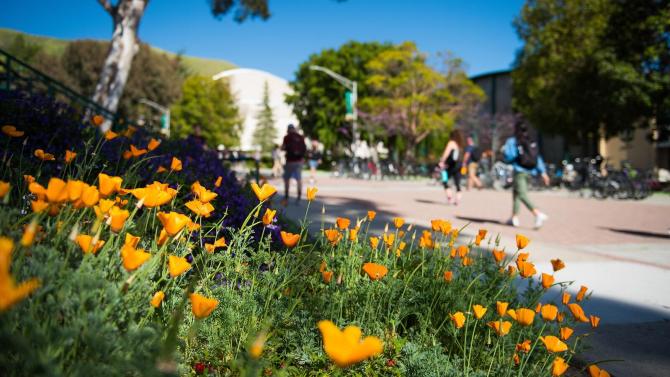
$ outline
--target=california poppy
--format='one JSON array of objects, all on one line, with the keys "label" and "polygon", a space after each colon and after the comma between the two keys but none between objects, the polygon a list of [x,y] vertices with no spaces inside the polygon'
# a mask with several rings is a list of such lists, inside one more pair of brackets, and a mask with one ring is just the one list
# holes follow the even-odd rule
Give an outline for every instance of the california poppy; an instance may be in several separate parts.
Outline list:
[{"label": "california poppy", "polygon": [[114,139],[118,137],[118,134],[112,131],[113,130],[109,130],[104,133],[104,135],[105,139],[109,141]]},{"label": "california poppy", "polygon": [[168,258],[168,269],[171,277],[176,277],[182,274],[191,269],[191,265],[186,258],[170,255]]},{"label": "california poppy", "polygon": [[428,231],[424,231],[419,241],[419,247],[422,248],[429,249],[433,249],[435,245],[434,241],[433,241],[431,233]]},{"label": "california poppy", "polygon": [[137,188],[130,191],[133,196],[142,201],[143,205],[149,208],[151,208],[165,204],[171,201],[177,195],[177,190],[171,188],[165,183],[155,182],[142,188]]},{"label": "california poppy", "polygon": [[406,221],[402,218],[401,217],[397,217],[393,218],[394,227],[398,228],[402,227],[405,222]]},{"label": "california poppy", "polygon": [[348,228],[350,224],[350,220],[351,219],[338,217],[336,220],[336,224],[339,229],[344,230]]},{"label": "california poppy", "polygon": [[323,231],[327,239],[331,244],[332,245],[336,245],[339,241],[341,238],[341,233],[336,229],[328,229]]},{"label": "california poppy", "polygon": [[158,212],[157,216],[162,224],[168,235],[173,237],[187,225],[190,221],[189,217],[185,215],[175,212]]},{"label": "california poppy", "polygon": [[17,129],[15,126],[11,125],[3,125],[1,129],[4,134],[11,137],[20,137],[24,135],[24,132]]},{"label": "california poppy", "polygon": [[385,244],[388,246],[386,247],[391,247],[393,244],[395,240],[395,234],[391,233],[384,233],[382,236],[383,239]]},{"label": "california poppy", "polygon": [[101,126],[104,121],[104,120],[103,116],[99,115],[94,115],[91,119],[92,124],[96,126]]},{"label": "california poppy", "polygon": [[218,239],[212,244],[208,243],[205,243],[205,248],[207,252],[211,254],[212,253],[218,248],[228,246],[224,237],[222,237]]},{"label": "california poppy", "polygon": [[577,321],[584,322],[589,322],[589,320],[586,316],[583,310],[579,304],[575,303],[571,303],[567,305],[573,316]]},{"label": "california poppy", "polygon": [[507,302],[503,302],[497,301],[496,304],[496,310],[499,316],[504,316],[505,314],[509,304]]},{"label": "california poppy", "polygon": [[462,258],[466,257],[469,254],[470,250],[467,245],[460,245],[456,250],[458,256]]},{"label": "california poppy", "polygon": [[590,323],[592,327],[593,328],[597,328],[599,324],[600,320],[600,317],[592,315],[589,316]]},{"label": "california poppy", "polygon": [[476,319],[481,319],[485,314],[487,310],[487,308],[482,306],[482,305],[477,304],[472,306],[473,312]]},{"label": "california poppy", "polygon": [[349,230],[349,236],[348,234],[349,241],[354,242],[356,242],[359,229],[357,228],[353,228]]},{"label": "california poppy", "polygon": [[576,301],[579,302],[580,302],[584,299],[586,292],[587,294],[588,289],[586,286],[581,286],[579,291],[576,297]]},{"label": "california poppy", "polygon": [[503,259],[505,254],[504,251],[500,250],[494,249],[492,251],[492,255],[496,263],[500,263]]},{"label": "california poppy", "polygon": [[221,186],[223,177],[222,176],[218,176],[214,184],[215,188],[216,186],[217,188]]},{"label": "california poppy", "polygon": [[558,308],[555,306],[550,304],[546,304],[542,306],[541,310],[541,314],[542,318],[546,321],[553,321],[556,319],[558,312]]},{"label": "california poppy", "polygon": [[38,225],[35,219],[25,227],[20,243],[23,247],[28,247],[32,245],[34,241],[38,229]]},{"label": "california poppy", "polygon": [[184,204],[189,209],[195,214],[199,216],[206,217],[210,217],[211,213],[215,209],[211,203],[204,203],[199,200],[192,200]]},{"label": "california poppy", "polygon": [[160,307],[161,304],[164,299],[165,295],[163,291],[157,291],[153,296],[150,302],[153,307],[156,308]]},{"label": "california poppy", "polygon": [[506,313],[508,316],[516,321],[517,319],[517,317],[516,310],[512,309],[508,309]]},{"label": "california poppy", "polygon": [[161,246],[167,242],[169,238],[169,236],[165,230],[166,229],[162,228],[156,241],[158,246]]},{"label": "california poppy", "polygon": [[43,161],[53,161],[55,160],[55,156],[53,154],[47,153],[43,150],[41,149],[37,149],[34,151],[34,155],[39,159]]},{"label": "california poppy", "polygon": [[333,274],[333,272],[331,271],[323,271],[321,272],[324,283],[329,284],[332,278]]},{"label": "california poppy", "polygon": [[131,144],[130,147],[130,153],[132,157],[138,157],[143,155],[147,153],[148,152],[147,149],[140,149],[135,146],[136,145]]},{"label": "california poppy", "polygon": [[382,279],[388,272],[388,270],[385,266],[375,263],[368,262],[363,265],[362,269],[368,276],[373,281]]},{"label": "california poppy", "polygon": [[182,164],[181,160],[175,157],[172,157],[171,163],[170,165],[170,169],[177,172],[182,170]]},{"label": "california poppy", "polygon": [[568,340],[573,333],[573,329],[572,329],[568,327],[561,327],[559,331],[560,335],[560,338],[563,340]]},{"label": "california poppy", "polygon": [[502,319],[496,321],[492,321],[487,324],[489,327],[493,328],[496,333],[500,336],[504,336],[508,334],[512,326],[512,323],[508,321],[502,321]]},{"label": "california poppy", "polygon": [[84,234],[80,234],[76,236],[75,240],[85,254],[88,253],[96,254],[99,249],[105,244],[105,240],[98,240],[94,244],[94,237]]},{"label": "california poppy", "polygon": [[52,177],[49,181],[47,186],[46,193],[47,200],[51,203],[60,203],[64,202],[68,200],[68,193],[66,190],[67,183],[59,178]]},{"label": "california poppy", "polygon": [[379,242],[379,238],[377,237],[370,237],[369,239],[370,245],[373,249],[377,249]]},{"label": "california poppy", "polygon": [[117,233],[121,231],[123,227],[125,222],[129,216],[129,211],[121,208],[114,206],[109,210],[109,214],[111,221],[110,227],[113,232]]},{"label": "california poppy", "polygon": [[41,199],[37,199],[39,200],[31,201],[31,208],[34,213],[39,213],[44,211],[49,208],[49,204],[45,201]]},{"label": "california poppy", "polygon": [[474,259],[466,256],[467,257],[463,257],[461,261],[463,266],[470,266],[474,264]]},{"label": "california poppy", "polygon": [[518,249],[520,250],[525,248],[529,244],[530,240],[525,236],[521,234],[517,234],[516,237],[516,244]]},{"label": "california poppy", "polygon": [[204,296],[197,293],[193,293],[190,295],[190,299],[192,307],[192,312],[196,318],[201,319],[208,317],[218,305],[219,301],[213,298],[208,298]]},{"label": "california poppy", "polygon": [[271,225],[275,216],[276,212],[276,210],[273,210],[269,208],[267,208],[263,216],[262,221],[264,225]]},{"label": "california poppy", "polygon": [[161,141],[154,138],[151,138],[147,146],[147,150],[152,151],[156,149],[161,143]]},{"label": "california poppy", "polygon": [[571,295],[569,293],[565,292],[562,295],[562,303],[567,306],[570,300]]},{"label": "california poppy", "polygon": [[306,193],[307,200],[311,202],[312,201],[315,199],[318,189],[315,187],[308,187]]},{"label": "california poppy", "polygon": [[525,340],[521,343],[516,344],[515,349],[516,352],[520,352],[527,353],[530,351],[531,347],[531,341],[529,340]]},{"label": "california poppy", "polygon": [[444,278],[445,282],[451,282],[453,278],[453,272],[451,271],[445,271],[444,274]]},{"label": "california poppy", "polygon": [[610,377],[610,374],[606,371],[600,368],[597,365],[593,364],[588,367],[589,376],[592,377]]},{"label": "california poppy", "polygon": [[525,308],[521,308],[516,310],[516,320],[520,325],[524,326],[528,326],[532,324],[534,320],[536,312],[532,310]]},{"label": "california poppy", "polygon": [[374,219],[376,216],[376,212],[374,211],[369,210],[368,212],[367,210],[367,216],[370,221],[374,220]]},{"label": "california poppy", "polygon": [[70,150],[66,150],[65,153],[65,157],[64,159],[67,165],[68,164],[70,163],[76,158],[77,154],[76,152]]},{"label": "california poppy", "polygon": [[567,351],[568,348],[567,345],[555,336],[551,335],[543,337],[541,335],[539,338],[544,344],[548,351],[554,353]]},{"label": "california poppy", "polygon": [[260,187],[255,182],[250,184],[253,191],[259,200],[259,201],[263,201],[267,199],[271,196],[276,193],[276,188],[271,185],[266,183],[261,187]]},{"label": "california poppy", "polygon": [[114,176],[110,176],[101,172],[98,176],[99,182],[99,191],[102,197],[106,197],[120,191],[123,180],[123,177]]},{"label": "california poppy", "polygon": [[297,244],[300,239],[300,234],[295,234],[283,231],[281,231],[280,234],[281,238],[283,242],[286,247],[291,248],[295,246]]},{"label": "california poppy", "polygon": [[567,370],[569,366],[565,361],[564,359],[560,357],[556,357],[553,362],[552,365],[552,377],[558,377],[564,374],[566,370]]},{"label": "california poppy", "polygon": [[521,262],[517,262],[517,266],[519,269],[519,273],[523,278],[527,278],[532,276],[537,272],[533,263],[529,262],[519,261]]},{"label": "california poppy", "polygon": [[123,267],[128,271],[134,271],[147,261],[152,255],[141,249],[136,249],[132,247],[122,248],[122,253]]},{"label": "california poppy", "polygon": [[554,272],[558,271],[564,268],[565,266],[564,262],[560,259],[552,259],[551,261],[552,267]]},{"label": "california poppy", "polygon": [[160,173],[167,172],[167,169],[163,166],[162,165],[157,168],[156,173]]},{"label": "california poppy", "polygon": [[0,237],[0,293],[0,312],[4,312],[25,298],[41,285],[38,279],[33,278],[16,285],[14,278],[10,275],[11,257],[14,246],[13,240],[6,237]]},{"label": "california poppy", "polygon": [[554,282],[554,278],[553,275],[545,274],[547,273],[542,273],[541,278],[541,283],[544,289],[547,289],[552,286]]},{"label": "california poppy", "polygon": [[324,350],[330,359],[339,367],[344,368],[380,354],[383,352],[383,344],[379,338],[372,336],[368,336],[361,339],[362,334],[361,329],[355,326],[348,326],[341,330],[332,322],[327,320],[322,320],[317,324],[323,339],[323,344]]},{"label": "california poppy", "polygon": [[249,353],[252,358],[257,359],[261,356],[265,344],[266,338],[266,334],[263,332],[259,333],[256,338],[249,348]]},{"label": "california poppy", "polygon": [[197,181],[191,185],[191,190],[202,203],[207,203],[216,198],[218,194],[212,191],[208,190]]},{"label": "california poppy", "polygon": [[464,314],[460,311],[455,313],[450,316],[453,324],[458,329],[462,328],[465,323],[466,318]]},{"label": "california poppy", "polygon": [[431,223],[431,229],[434,231],[439,231],[441,228],[441,223],[444,221],[441,219],[434,219],[430,221]]}]

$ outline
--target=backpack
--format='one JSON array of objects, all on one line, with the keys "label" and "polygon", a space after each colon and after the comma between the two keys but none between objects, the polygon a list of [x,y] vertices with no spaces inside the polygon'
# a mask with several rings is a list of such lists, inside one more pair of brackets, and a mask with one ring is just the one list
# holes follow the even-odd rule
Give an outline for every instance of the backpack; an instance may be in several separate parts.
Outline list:
[{"label": "backpack", "polygon": [[287,139],[285,143],[286,155],[287,160],[294,161],[302,159],[306,153],[306,146],[303,139],[300,135],[297,134],[287,135]]},{"label": "backpack", "polygon": [[526,169],[534,169],[537,165],[538,155],[539,157],[538,147],[536,142],[525,140],[527,141],[517,142],[517,157],[515,161],[519,164],[518,165]]},{"label": "backpack", "polygon": [[476,163],[480,161],[481,159],[482,153],[480,148],[475,146],[472,150],[471,152],[470,159],[471,161]]}]

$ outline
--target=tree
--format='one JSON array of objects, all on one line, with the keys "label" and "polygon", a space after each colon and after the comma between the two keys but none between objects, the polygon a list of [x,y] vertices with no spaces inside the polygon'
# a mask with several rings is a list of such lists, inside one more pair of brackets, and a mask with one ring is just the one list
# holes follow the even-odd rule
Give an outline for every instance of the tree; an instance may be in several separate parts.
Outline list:
[{"label": "tree", "polygon": [[595,140],[600,136],[608,137],[649,125],[650,120],[662,118],[669,102],[670,84],[670,3],[662,0],[528,0],[515,24],[518,33],[525,43],[517,58],[516,68],[513,73],[514,93],[514,106],[536,127],[549,133],[559,133],[574,141]]},{"label": "tree", "polygon": [[276,137],[277,137],[274,118],[272,109],[270,105],[269,94],[269,87],[266,80],[264,87],[262,103],[260,104],[261,108],[257,115],[257,121],[256,128],[254,131],[253,138],[254,144],[260,146],[262,152],[265,153],[271,152],[274,147]]},{"label": "tree", "polygon": [[304,132],[311,137],[315,137],[328,148],[332,147],[339,139],[352,139],[350,122],[345,119],[346,108],[345,99],[346,89],[332,78],[322,72],[310,70],[309,66],[316,65],[328,68],[350,79],[358,82],[358,95],[360,99],[370,95],[370,88],[365,84],[368,74],[367,63],[383,51],[390,48],[391,44],[384,44],[373,42],[366,43],[351,41],[336,49],[326,49],[317,54],[310,55],[307,61],[301,64],[296,73],[295,78],[291,83],[294,93],[286,98],[287,103],[293,106],[293,110]]},{"label": "tree", "polygon": [[434,131],[448,132],[453,126],[458,116],[483,98],[483,91],[469,80],[462,69],[462,62],[448,55],[445,60],[445,72],[441,73],[429,66],[426,61],[426,56],[418,51],[415,44],[411,42],[405,42],[395,47],[382,52],[367,65],[371,73],[365,83],[371,87],[373,95],[362,99],[360,107],[372,115],[371,120],[381,125],[388,134],[400,136],[403,140],[405,157],[410,160],[414,158],[416,146]]},{"label": "tree", "polygon": [[[111,17],[113,22],[113,32],[110,45],[92,99],[112,112],[116,112],[130,72],[133,60],[139,49],[138,31],[140,22],[149,0],[118,0],[115,4],[109,0],[97,0],[100,4]],[[219,17],[234,10],[234,18],[236,22],[241,22],[250,17],[259,17],[266,19],[270,16],[266,0],[210,0],[210,7],[213,15]],[[103,126],[103,130],[109,128],[111,123],[108,119]]]},{"label": "tree", "polygon": [[220,80],[215,81],[208,77],[195,75],[189,77],[184,81],[181,99],[172,107],[171,112],[172,117],[171,124],[173,136],[182,138],[199,132],[208,146],[214,148],[221,144],[230,147],[238,144],[241,121],[235,101],[228,84],[224,81]]}]

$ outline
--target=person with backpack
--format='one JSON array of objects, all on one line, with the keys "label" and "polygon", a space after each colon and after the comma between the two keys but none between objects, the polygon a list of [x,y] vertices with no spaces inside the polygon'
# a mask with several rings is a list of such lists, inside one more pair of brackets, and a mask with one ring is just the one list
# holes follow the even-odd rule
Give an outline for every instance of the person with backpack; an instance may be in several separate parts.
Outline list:
[{"label": "person with backpack", "polygon": [[293,124],[289,124],[287,128],[287,133],[283,139],[282,150],[285,151],[285,157],[286,161],[283,174],[285,190],[284,202],[288,203],[290,183],[290,179],[293,178],[297,181],[297,198],[296,203],[300,203],[302,188],[301,174],[304,160],[307,149],[303,136],[299,134]]},{"label": "person with backpack", "polygon": [[[460,175],[460,168],[459,157],[461,154],[461,150],[464,143],[462,134],[460,130],[453,130],[447,143],[444,151],[439,162],[439,166],[442,171],[441,178],[447,197],[448,204],[458,205],[461,198]],[[449,182],[453,182],[456,189],[456,195],[454,196],[449,186]]]},{"label": "person with backpack", "polygon": [[518,216],[521,202],[535,215],[535,228],[539,229],[548,218],[548,216],[535,207],[528,197],[528,180],[531,175],[541,174],[543,180],[545,185],[549,185],[549,178],[547,174],[544,162],[539,153],[537,144],[529,135],[527,126],[521,122],[516,122],[514,130],[514,135],[506,140],[503,149],[503,155],[506,162],[511,163],[514,171],[513,180],[513,206],[512,217],[508,220],[507,224],[516,227],[520,225]]},{"label": "person with backpack", "polygon": [[468,177],[467,178],[467,190],[469,191],[473,186],[479,189],[482,189],[482,184],[477,174],[479,162],[481,159],[481,149],[475,145],[473,135],[469,135],[466,139],[467,146],[464,148],[464,152],[462,170],[467,170]]}]

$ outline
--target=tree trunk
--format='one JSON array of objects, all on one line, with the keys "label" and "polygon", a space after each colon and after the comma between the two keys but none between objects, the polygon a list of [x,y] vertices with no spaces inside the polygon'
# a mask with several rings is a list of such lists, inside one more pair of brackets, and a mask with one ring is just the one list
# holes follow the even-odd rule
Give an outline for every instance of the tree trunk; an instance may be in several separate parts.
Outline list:
[{"label": "tree trunk", "polygon": [[[108,53],[105,61],[92,100],[114,113],[116,112],[129,75],[133,59],[139,48],[137,34],[140,21],[149,0],[120,0],[114,7],[106,0],[99,0],[100,3],[111,16],[113,20],[114,29]],[[112,119],[106,119],[101,127],[104,132],[111,127]]]}]

